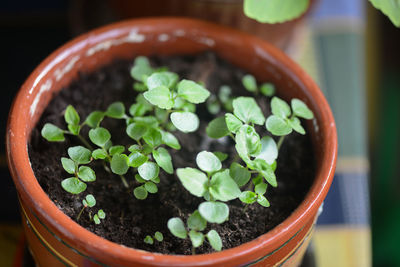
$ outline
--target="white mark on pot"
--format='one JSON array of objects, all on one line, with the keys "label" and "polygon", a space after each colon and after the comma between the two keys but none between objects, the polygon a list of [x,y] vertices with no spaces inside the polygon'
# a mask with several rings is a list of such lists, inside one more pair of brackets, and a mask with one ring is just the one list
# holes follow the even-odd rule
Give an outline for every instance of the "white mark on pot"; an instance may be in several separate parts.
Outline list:
[{"label": "white mark on pot", "polygon": [[147,260],[154,260],[154,256],[142,256],[142,259]]},{"label": "white mark on pot", "polygon": [[158,36],[158,40],[161,42],[165,42],[169,40],[170,39],[169,35],[164,33],[165,34],[161,34]]},{"label": "white mark on pot", "polygon": [[139,34],[137,29],[133,29],[135,30],[130,31],[129,35],[125,37],[122,38],[109,40],[101,42],[94,46],[88,49],[86,53],[86,56],[91,56],[98,52],[107,50],[114,46],[120,45],[124,43],[140,43],[144,41],[146,37],[142,34]]},{"label": "white mark on pot", "polygon": [[54,75],[57,82],[58,81],[67,73],[72,69],[75,64],[80,58],[80,56],[76,55],[78,56],[74,56],[63,68],[59,68],[54,71]]},{"label": "white mark on pot", "polygon": [[52,82],[49,78],[40,88],[40,89],[32,103],[31,107],[30,108],[30,113],[31,117],[33,116],[35,112],[40,99],[42,94],[47,91],[49,91],[52,85]]},{"label": "white mark on pot", "polygon": [[182,29],[178,29],[174,31],[174,35],[178,37],[180,37],[185,36],[186,32]]},{"label": "white mark on pot", "polygon": [[255,47],[254,45],[254,49],[255,51],[257,56],[259,56],[264,59],[265,59],[274,65],[278,64],[277,63],[276,59],[267,51],[261,47],[256,45]]},{"label": "white mark on pot", "polygon": [[319,132],[319,126],[316,119],[314,117],[313,121],[313,125],[315,130],[315,132]]},{"label": "white mark on pot", "polygon": [[213,39],[206,37],[200,37],[198,40],[199,43],[202,43],[208,46],[213,47],[215,45],[215,41]]}]

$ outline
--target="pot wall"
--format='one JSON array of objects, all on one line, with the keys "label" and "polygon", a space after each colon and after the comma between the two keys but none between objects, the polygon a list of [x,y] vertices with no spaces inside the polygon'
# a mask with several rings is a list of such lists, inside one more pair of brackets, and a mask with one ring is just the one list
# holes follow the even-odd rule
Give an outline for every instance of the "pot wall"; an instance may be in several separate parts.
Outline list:
[{"label": "pot wall", "polygon": [[[104,27],[84,35],[68,43],[56,51],[40,64],[23,85],[12,107],[7,132],[7,150],[9,167],[19,194],[24,225],[30,248],[38,264],[42,266],[74,265],[81,266],[109,265],[116,266],[206,266],[217,265],[232,266],[252,264],[263,266],[272,266],[276,264],[292,265],[299,262],[312,232],[318,209],[326,195],[333,177],[336,159],[336,128],[329,106],[317,86],[308,75],[280,51],[261,40],[244,33],[200,21],[184,19],[161,18],[128,21]],[[108,63],[115,58],[132,58],[136,55],[164,54],[165,55],[195,53],[208,50],[214,51],[227,60],[255,75],[258,79],[275,83],[279,89],[279,95],[287,99],[295,97],[303,99],[314,112],[317,117],[306,125],[311,135],[316,155],[316,179],[306,198],[290,217],[271,231],[250,242],[234,248],[206,255],[184,256],[163,255],[129,248],[108,241],[84,229],[59,210],[40,187],[30,166],[27,145],[32,130],[52,96],[77,77],[78,72],[88,72]]]}]

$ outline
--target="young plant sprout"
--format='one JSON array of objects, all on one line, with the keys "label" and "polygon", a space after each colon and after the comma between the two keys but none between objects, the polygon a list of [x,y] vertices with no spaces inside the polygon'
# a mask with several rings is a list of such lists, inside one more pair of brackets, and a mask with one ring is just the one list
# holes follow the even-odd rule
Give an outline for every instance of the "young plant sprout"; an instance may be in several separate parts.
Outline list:
[{"label": "young plant sprout", "polygon": [[[179,217],[169,219],[167,226],[173,235],[182,239],[189,238],[192,244],[192,253],[207,240],[214,250],[218,251],[222,250],[222,242],[218,233],[210,227],[214,224],[222,224],[230,218],[228,202],[239,198],[244,204],[244,210],[250,205],[256,202],[262,206],[269,208],[270,204],[265,196],[269,184],[274,187],[278,185],[275,172],[279,150],[286,136],[294,130],[301,134],[306,134],[299,119],[313,119],[313,113],[300,99],[293,99],[290,106],[283,100],[274,96],[271,101],[272,114],[266,119],[262,111],[253,97],[233,97],[231,87],[223,85],[216,94],[212,95],[201,83],[184,79],[180,80],[178,75],[163,68],[153,69],[146,57],[137,57],[130,73],[134,80],[133,89],[138,93],[134,102],[127,111],[123,102],[113,102],[105,111],[95,110],[82,122],[77,111],[70,104],[65,111],[64,116],[68,131],[49,123],[45,124],[41,132],[43,137],[50,142],[61,142],[65,140],[65,135],[75,136],[83,145],[70,147],[67,152],[69,157],[62,157],[61,161],[63,169],[72,176],[63,180],[60,185],[67,192],[78,195],[86,190],[87,184],[96,180],[96,173],[89,165],[98,160],[110,175],[119,176],[124,187],[131,189],[135,198],[142,200],[158,192],[161,171],[171,175],[175,172],[169,149],[179,150],[182,146],[172,132],[178,130],[184,133],[195,132],[199,127],[200,121],[196,113],[196,105],[204,102],[211,114],[225,113],[211,121],[206,128],[207,135],[211,138],[232,138],[238,155],[228,155],[219,151],[201,151],[196,158],[197,168],[177,168],[176,174],[185,189],[195,196],[205,199],[189,217],[185,225]],[[103,127],[102,122],[106,119],[124,120],[127,126],[122,129],[132,141],[129,145],[116,144],[109,130]],[[256,95],[272,96],[275,91],[274,85],[267,83],[258,86],[255,78],[250,75],[244,75],[242,82],[246,90]],[[77,217],[78,220],[85,209],[95,207],[96,199],[90,193],[82,200],[83,206]],[[154,244],[154,239],[160,242],[165,238],[158,230],[153,236],[147,235],[143,241],[148,244]],[[104,211],[100,209],[93,217],[88,213],[95,224],[100,224],[105,217]],[[265,135],[261,137],[259,132],[263,126],[274,136]],[[80,134],[83,127],[89,127],[88,139]],[[224,168],[222,163],[228,158],[232,159],[229,168]],[[277,144],[273,136],[280,137]],[[211,225],[206,233],[207,222]]]}]

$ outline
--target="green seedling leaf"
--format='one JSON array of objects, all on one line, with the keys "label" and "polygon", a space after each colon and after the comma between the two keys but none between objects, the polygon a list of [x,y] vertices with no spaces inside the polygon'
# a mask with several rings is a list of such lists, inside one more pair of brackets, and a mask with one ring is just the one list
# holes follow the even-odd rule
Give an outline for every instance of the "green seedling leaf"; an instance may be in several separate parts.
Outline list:
[{"label": "green seedling leaf", "polygon": [[42,129],[41,132],[41,134],[47,141],[52,142],[61,142],[65,140],[64,133],[65,132],[53,124],[49,123],[46,123]]},{"label": "green seedling leaf", "polygon": [[265,83],[263,84],[262,84],[260,88],[260,92],[264,95],[268,97],[270,97],[274,95],[276,90],[274,85],[271,83]]},{"label": "green seedling leaf", "polygon": [[91,151],[88,149],[82,146],[76,146],[68,148],[68,154],[71,159],[75,162],[79,164],[88,164],[91,160]]},{"label": "green seedling leaf", "polygon": [[148,90],[147,86],[141,82],[134,82],[133,85],[133,89],[138,92],[143,92]]},{"label": "green seedling leaf", "polygon": [[76,125],[68,124],[68,127],[67,125],[69,132],[70,130],[70,133],[74,135],[78,135],[80,131],[81,128],[80,125]]},{"label": "green seedling leaf", "polygon": [[104,211],[101,209],[97,211],[99,212],[97,213],[100,219],[105,219],[106,215]]},{"label": "green seedling leaf", "polygon": [[206,184],[208,183],[208,179],[206,175],[202,172],[197,169],[186,167],[188,168],[181,168],[177,169],[177,175],[185,189],[189,191],[192,195],[194,195],[198,197],[202,197],[204,194],[206,190]]},{"label": "green seedling leaf", "polygon": [[242,77],[242,83],[246,90],[247,90],[254,93],[255,92],[257,92],[257,85],[255,77],[253,75],[247,74]]},{"label": "green seedling leaf", "polygon": [[268,23],[272,24],[276,23],[280,23],[294,19],[298,17],[306,11],[309,4],[309,0],[287,0],[283,1],[279,0],[244,0],[244,11],[245,15],[262,23]]},{"label": "green seedling leaf", "polygon": [[291,118],[287,121],[290,127],[297,132],[303,135],[306,133],[304,129],[301,124],[300,120],[296,117],[292,117],[294,118]]},{"label": "green seedling leaf", "polygon": [[147,132],[148,131],[148,127],[143,123],[134,123],[136,122],[129,124],[126,129],[126,132],[129,137],[137,141],[141,139]]},{"label": "green seedling leaf", "polygon": [[157,185],[152,182],[146,182],[144,185],[146,190],[150,193],[157,193],[158,191]]},{"label": "green seedling leaf", "polygon": [[144,240],[145,243],[151,245],[155,244],[154,243],[154,241],[152,237],[148,235],[147,235]]},{"label": "green seedling leaf", "polygon": [[249,179],[250,181],[251,173],[247,169],[239,164],[240,163],[233,162],[230,167],[229,172],[229,173],[232,178],[236,183],[239,187],[243,186],[248,183]]},{"label": "green seedling leaf", "polygon": [[255,156],[259,154],[261,150],[261,143],[260,138],[254,127],[247,125],[243,125],[239,130],[236,135],[235,138],[236,144],[236,148],[239,155],[246,162],[245,158],[248,158],[248,155],[253,156]]},{"label": "green seedling leaf", "polygon": [[195,249],[196,248],[202,245],[204,241],[204,235],[201,233],[197,232],[193,230],[192,229],[189,233],[190,241],[191,239],[192,245]]},{"label": "green seedling leaf", "polygon": [[219,90],[218,95],[219,100],[224,104],[228,102],[230,100],[230,96],[232,91],[230,87],[226,85],[222,85]]},{"label": "green seedling leaf", "polygon": [[212,153],[222,162],[228,158],[228,154],[217,151]]},{"label": "green seedling leaf", "polygon": [[150,145],[146,144],[145,143],[142,147],[142,153],[145,155],[147,155],[151,153],[153,149]]},{"label": "green seedling leaf", "polygon": [[76,167],[74,161],[68,158],[62,157],[61,160],[62,165],[65,171],[70,174],[74,174],[76,169]]},{"label": "green seedling leaf", "polygon": [[133,151],[128,157],[128,166],[135,168],[139,167],[140,166],[146,162],[148,161],[148,157],[144,155],[138,151]]},{"label": "green seedling leaf", "polygon": [[100,148],[95,150],[92,153],[92,157],[97,160],[98,159],[103,159],[107,158],[107,152],[103,149]]},{"label": "green seedling leaf", "polygon": [[80,121],[80,119],[79,115],[75,109],[72,105],[68,105],[65,111],[64,116],[65,120],[67,124],[78,125],[79,125]]},{"label": "green seedling leaf", "polygon": [[134,195],[137,199],[142,200],[146,199],[148,195],[148,193],[145,187],[143,186],[138,186],[140,187],[136,187],[133,191]]},{"label": "green seedling leaf", "polygon": [[160,122],[164,122],[167,121],[168,117],[169,114],[167,110],[156,107],[155,110],[155,116]]},{"label": "green seedling leaf", "polygon": [[[313,113],[307,106],[304,102],[298,99],[295,98],[291,100],[291,104],[293,112],[296,116],[306,119],[310,119],[314,118],[314,114]],[[399,12],[400,10],[400,1],[399,3]]]},{"label": "green seedling leaf", "polygon": [[85,200],[84,200],[86,205],[90,207],[94,207],[96,205],[96,201],[93,195],[92,194],[88,194],[85,198]]},{"label": "green seedling leaf", "polygon": [[145,116],[143,117],[134,117],[133,120],[134,122],[143,124],[149,128],[154,128],[158,127],[159,123],[156,117],[152,116]]},{"label": "green seedling leaf", "polygon": [[395,26],[400,27],[400,0],[369,0],[373,5],[376,8],[382,11],[385,15],[389,17],[392,22]]},{"label": "green seedling leaf", "polygon": [[151,105],[147,105],[142,103],[135,103],[130,106],[129,111],[130,115],[135,117],[138,116],[142,116],[146,114],[148,112],[152,110],[152,106]]},{"label": "green seedling leaf", "polygon": [[93,219],[94,223],[98,225],[98,224],[102,223],[101,222],[97,214],[96,213],[93,217]]},{"label": "green seedling leaf", "polygon": [[192,132],[196,131],[198,129],[199,125],[199,119],[196,114],[189,112],[173,112],[170,116],[171,121],[177,129],[185,133]]},{"label": "green seedling leaf", "polygon": [[159,87],[164,87],[168,89],[169,87],[169,76],[163,72],[155,72],[148,77],[146,81],[146,84],[149,90],[152,90]]},{"label": "green seedling leaf", "polygon": [[86,190],[87,186],[84,182],[80,181],[78,178],[74,177],[69,177],[71,178],[64,179],[61,183],[62,188],[66,191],[72,194],[79,194],[84,191]]},{"label": "green seedling leaf", "polygon": [[109,148],[109,152],[110,156],[116,155],[117,154],[121,154],[125,151],[125,147],[121,145],[115,145],[117,146],[112,146]]},{"label": "green seedling leaf", "polygon": [[210,113],[214,115],[218,114],[221,109],[221,106],[217,99],[215,95],[211,95],[206,102],[207,109],[209,112]]},{"label": "green seedling leaf", "polygon": [[264,124],[265,120],[265,118],[261,110],[253,97],[239,97],[233,100],[233,107],[234,115],[235,115],[242,121],[249,124],[252,123],[259,125],[260,125]]},{"label": "green seedling leaf", "polygon": [[129,168],[128,163],[128,157],[124,154],[115,154],[112,158],[110,165],[112,172],[119,175],[123,175],[126,174]]},{"label": "green seedling leaf", "polygon": [[202,231],[206,228],[207,222],[200,214],[198,210],[195,211],[195,212],[190,215],[187,221],[187,224],[190,229],[197,231]]},{"label": "green seedling leaf", "polygon": [[217,223],[219,224],[224,222],[228,220],[229,214],[229,208],[226,203],[218,202],[204,202],[199,205],[198,209],[202,217],[211,223]]},{"label": "green seedling leaf", "polygon": [[173,171],[173,166],[171,157],[167,149],[163,148],[164,147],[160,147],[156,150],[153,150],[153,157],[157,164],[165,171],[170,174],[173,174],[174,170]]},{"label": "green seedling leaf", "polygon": [[196,162],[199,168],[204,171],[208,173],[216,172],[217,171],[221,169],[222,165],[220,159],[212,153],[207,151],[203,151],[199,153],[198,153],[196,158]]},{"label": "green seedling leaf", "polygon": [[160,183],[160,178],[158,177],[154,178],[150,181],[152,181],[157,184]]},{"label": "green seedling leaf", "polygon": [[261,205],[265,207],[269,207],[270,205],[269,201],[262,195],[258,195],[257,200],[257,202]]},{"label": "green seedling leaf", "polygon": [[149,62],[147,58],[142,56],[138,56],[140,57],[136,57],[133,68],[131,69],[130,73],[133,78],[138,81],[144,82],[147,78],[147,77],[151,75],[154,71],[151,67]]},{"label": "green seedling leaf", "polygon": [[96,127],[98,128],[92,129],[89,132],[89,138],[91,141],[93,143],[100,147],[104,147],[107,142],[111,139],[111,135],[110,133],[107,129],[100,127]]},{"label": "green seedling leaf", "polygon": [[183,221],[179,218],[175,217],[168,220],[167,226],[171,233],[175,236],[182,239],[186,239],[187,235],[187,232],[184,225]]},{"label": "green seedling leaf", "polygon": [[153,162],[145,162],[145,163],[139,166],[138,168],[138,172],[141,177],[145,180],[151,180],[157,177],[158,177],[159,171],[159,166]]},{"label": "green seedling leaf", "polygon": [[135,180],[139,182],[140,183],[146,183],[146,180],[142,179],[144,178],[141,178],[139,174],[136,174],[135,176]]},{"label": "green seedling leaf", "polygon": [[284,119],[290,116],[291,114],[290,106],[283,100],[277,97],[273,97],[271,101],[271,106],[272,114],[274,114],[274,115]]},{"label": "green seedling leaf", "polygon": [[217,117],[210,122],[206,128],[206,132],[209,137],[216,139],[229,135],[230,132],[228,128],[227,127],[225,120],[225,117]]},{"label": "green seedling leaf", "polygon": [[222,242],[220,237],[218,233],[214,230],[210,230],[206,235],[209,242],[213,249],[217,251],[221,251],[222,247]]},{"label": "green seedling leaf", "polygon": [[227,127],[229,131],[236,134],[236,133],[240,128],[243,124],[236,116],[230,113],[226,113],[225,116],[225,120]]},{"label": "green seedling leaf", "polygon": [[159,130],[152,128],[147,131],[147,132],[143,137],[144,141],[149,145],[152,147],[156,147],[162,144],[162,136]]},{"label": "green seedling leaf", "polygon": [[261,150],[259,154],[255,157],[265,160],[268,164],[272,164],[277,158],[278,156],[278,149],[276,144],[273,138],[269,136],[264,136],[261,140]]},{"label": "green seedling leaf", "polygon": [[121,119],[124,118],[125,114],[125,107],[123,103],[121,102],[114,102],[108,107],[105,113],[106,116],[117,119]]},{"label": "green seedling leaf", "polygon": [[224,201],[228,201],[238,198],[241,193],[241,192],[236,182],[230,177],[228,168],[227,170],[223,171],[217,173],[212,176],[211,183],[209,190],[210,194],[217,200]]},{"label": "green seedling leaf", "polygon": [[264,195],[266,192],[267,188],[267,184],[263,183],[260,183],[256,185],[254,190],[256,194],[260,195]]},{"label": "green seedling leaf", "polygon": [[240,194],[239,198],[243,203],[250,204],[254,203],[257,199],[257,194],[251,191],[244,191]]},{"label": "green seedling leaf", "polygon": [[161,232],[157,231],[156,233],[155,231],[154,237],[157,241],[162,242],[164,238],[163,239],[163,234]]},{"label": "green seedling leaf", "polygon": [[80,166],[77,174],[80,179],[85,182],[92,182],[96,180],[96,176],[94,171],[89,167],[85,166]]},{"label": "green seedling leaf", "polygon": [[192,103],[197,104],[205,102],[208,97],[210,96],[210,92],[202,86],[199,84],[189,80],[184,79],[178,83],[177,90],[178,88],[178,96]]},{"label": "green seedling leaf", "polygon": [[272,185],[273,187],[277,187],[277,184],[276,177],[273,170],[272,165],[267,164],[266,161],[265,161],[261,159],[257,159],[255,160],[254,161],[254,165],[255,169],[261,173],[268,183]]},{"label": "green seedling leaf", "polygon": [[85,125],[86,123],[89,127],[94,128],[99,127],[99,126],[105,115],[104,116],[104,112],[98,111],[92,111],[88,116],[85,121]]},{"label": "green seedling leaf", "polygon": [[170,133],[165,131],[161,131],[162,137],[162,142],[168,146],[174,149],[179,150],[181,147],[178,140],[174,135]]},{"label": "green seedling leaf", "polygon": [[174,106],[174,102],[172,98],[171,99],[171,94],[170,90],[166,87],[165,86],[161,86],[145,92],[144,96],[150,103],[163,109],[170,109]]},{"label": "green seedling leaf", "polygon": [[282,118],[275,115],[271,115],[267,120],[266,123],[266,127],[268,131],[269,131],[274,135],[278,136],[282,136],[290,134],[292,131],[292,127],[283,119]]},{"label": "green seedling leaf", "polygon": [[253,184],[256,185],[262,183],[264,179],[263,178],[262,174],[258,174],[255,178],[252,179]]},{"label": "green seedling leaf", "polygon": [[140,146],[136,144],[134,145],[129,146],[128,151],[132,152],[136,152],[141,150]]}]

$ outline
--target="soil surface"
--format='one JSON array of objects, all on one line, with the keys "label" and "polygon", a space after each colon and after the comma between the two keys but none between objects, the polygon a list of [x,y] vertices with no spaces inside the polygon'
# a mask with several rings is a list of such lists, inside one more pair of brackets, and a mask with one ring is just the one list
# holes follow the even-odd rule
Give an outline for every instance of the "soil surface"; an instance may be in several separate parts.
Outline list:
[{"label": "soil surface", "polygon": [[[87,229],[107,239],[130,247],[168,254],[191,254],[191,245],[189,240],[178,239],[171,235],[167,227],[168,219],[179,216],[184,220],[194,211],[202,200],[191,195],[184,189],[176,176],[160,171],[159,193],[150,195],[146,200],[138,200],[133,196],[132,189],[137,186],[133,173],[126,174],[131,190],[124,188],[119,177],[106,172],[100,163],[94,162],[90,166],[95,169],[97,180],[89,184],[86,191],[77,196],[65,192],[60,185],[62,180],[71,176],[63,170],[59,158],[67,156],[67,147],[82,144],[74,137],[68,136],[65,143],[50,143],[41,137],[40,130],[47,121],[66,129],[63,112],[67,105],[72,104],[78,111],[82,121],[92,110],[105,110],[109,104],[115,101],[123,101],[128,109],[133,102],[136,94],[132,88],[133,80],[129,73],[133,60],[117,60],[93,73],[81,73],[78,79],[55,96],[43,114],[37,126],[32,133],[29,149],[30,160],[37,179],[44,190],[62,211],[76,221],[77,216],[82,207],[82,198],[89,193],[93,194],[97,201],[96,206],[90,209],[91,215],[101,208],[107,215],[100,225],[95,225],[89,218],[89,210],[85,210],[77,222]],[[269,187],[266,196],[271,205],[268,209],[256,204],[251,205],[243,213],[243,204],[238,200],[229,202],[230,216],[228,221],[220,225],[209,223],[205,233],[212,227],[221,235],[224,250],[252,240],[272,229],[290,215],[304,198],[313,181],[314,165],[311,143],[308,136],[302,136],[293,132],[284,142],[279,154],[277,172],[278,188]],[[153,66],[166,66],[171,70],[178,73],[180,77],[205,82],[207,88],[214,92],[222,85],[229,85],[236,95],[248,95],[241,84],[241,78],[245,72],[210,53],[204,53],[199,55],[150,58]],[[185,167],[195,167],[195,158],[198,152],[204,150],[234,153],[235,149],[230,139],[212,140],[205,136],[205,128],[212,117],[203,104],[196,109],[202,124],[197,132],[189,134],[175,133],[183,149],[176,151],[170,149],[173,159],[174,168]],[[133,144],[125,133],[124,120],[105,119],[101,125],[111,131],[114,144]],[[153,235],[157,230],[164,234],[164,241],[149,245],[143,242],[146,235]],[[257,100],[267,117],[270,113],[267,98],[258,96]],[[202,247],[196,249],[196,253],[208,253],[213,251],[206,241]],[[224,162],[224,167],[229,167],[232,156]],[[82,134],[87,137],[87,129],[83,129]],[[268,134],[265,129],[261,136]]]}]

